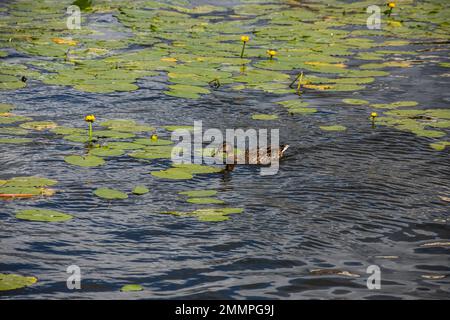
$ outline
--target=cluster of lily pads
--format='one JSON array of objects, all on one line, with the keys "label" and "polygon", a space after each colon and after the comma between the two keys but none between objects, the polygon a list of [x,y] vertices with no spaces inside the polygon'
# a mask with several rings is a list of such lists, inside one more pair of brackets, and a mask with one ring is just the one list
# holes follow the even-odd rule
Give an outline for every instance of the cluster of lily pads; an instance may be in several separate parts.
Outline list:
[{"label": "cluster of lily pads", "polygon": [[[172,214],[178,216],[192,216],[196,217],[199,221],[214,222],[229,220],[229,214],[236,214],[244,212],[243,208],[222,207],[211,207],[207,208],[203,208],[188,212],[173,211],[164,213],[168,214]],[[222,205],[226,203],[223,200],[215,198],[218,192],[215,190],[191,190],[179,192],[180,195],[187,197],[187,202],[192,204],[207,205],[211,204]]]},{"label": "cluster of lily pads", "polygon": [[55,190],[48,187],[57,184],[57,181],[50,179],[38,177],[15,177],[8,180],[0,180],[0,198],[29,198],[41,196],[52,196],[55,192]]},{"label": "cluster of lily pads", "polygon": [[[447,20],[449,8],[439,0],[416,3],[403,2],[395,7],[395,11],[383,17],[383,28],[379,30],[368,30],[366,8],[374,3],[365,0],[351,3],[333,0],[326,3],[321,1],[273,3],[261,0],[229,6],[213,5],[192,6],[188,1],[156,1],[140,0],[129,2],[116,0],[76,1],[82,10],[82,29],[68,30],[64,11],[73,1],[24,1],[4,4],[0,35],[1,46],[5,49],[0,52],[0,90],[22,89],[28,83],[22,79],[40,80],[47,84],[71,86],[76,90],[99,93],[118,91],[133,91],[139,88],[136,82],[140,78],[161,75],[167,76],[167,95],[190,99],[196,99],[215,90],[259,90],[279,96],[289,95],[289,99],[277,102],[293,114],[315,113],[316,108],[307,108],[307,103],[298,98],[292,99],[295,94],[305,95],[309,90],[324,91],[348,91],[353,93],[364,89],[379,77],[387,76],[393,68],[406,68],[418,63],[414,58],[419,52],[402,50],[403,46],[430,41],[447,42],[450,32]],[[109,39],[87,22],[102,13],[111,13],[119,22],[114,29],[123,37]],[[8,62],[10,49],[31,57],[24,63]],[[86,140],[83,131],[75,130],[65,138],[74,141]],[[278,116],[273,114],[253,114],[254,120],[274,120]],[[2,143],[29,142],[26,138],[0,138]],[[94,150],[92,154],[119,154],[119,150]],[[24,131],[2,127],[0,133],[11,132],[24,135]],[[245,53],[241,56],[241,34],[246,34]],[[410,125],[398,125],[398,120],[393,126],[400,130],[410,129]],[[385,121],[379,118],[378,125],[392,125],[395,121]],[[382,106],[374,102],[370,107],[402,107],[396,105]],[[11,116],[9,120],[0,119],[0,124],[18,119]],[[99,159],[89,158],[87,163],[100,163]],[[439,62],[440,67],[448,67],[448,62]],[[342,125],[325,126],[342,130]],[[416,123],[414,133],[420,132]],[[146,153],[136,152],[140,157]],[[121,137],[126,136],[127,132],[122,132]]]}]

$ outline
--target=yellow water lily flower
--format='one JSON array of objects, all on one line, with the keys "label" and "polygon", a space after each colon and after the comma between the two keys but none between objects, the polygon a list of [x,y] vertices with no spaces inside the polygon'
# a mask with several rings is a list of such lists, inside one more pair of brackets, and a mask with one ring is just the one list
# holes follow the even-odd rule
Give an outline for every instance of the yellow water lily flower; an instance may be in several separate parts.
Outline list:
[{"label": "yellow water lily flower", "polygon": [[245,35],[244,35],[242,36],[241,37],[241,41],[244,42],[244,43],[249,41],[250,39],[250,37]]},{"label": "yellow water lily flower", "polygon": [[372,112],[371,115],[372,118],[374,118],[378,116],[379,115],[375,112]]},{"label": "yellow water lily flower", "polygon": [[152,134],[151,139],[154,143],[155,142],[159,139],[158,138],[157,134]]},{"label": "yellow water lily flower", "polygon": [[393,2],[390,2],[386,5],[390,8],[395,8],[396,6],[397,5]]},{"label": "yellow water lily flower", "polygon": [[277,51],[273,50],[267,50],[267,53],[270,57],[271,60],[273,57],[273,56],[277,55]]},{"label": "yellow water lily flower", "polygon": [[241,37],[241,41],[243,42],[243,46],[241,52],[240,58],[243,58],[244,53],[246,44],[250,39],[249,36],[244,35],[242,36]]},{"label": "yellow water lily flower", "polygon": [[85,121],[88,122],[92,123],[96,120],[95,116],[91,114],[92,115],[88,115],[85,117]]}]

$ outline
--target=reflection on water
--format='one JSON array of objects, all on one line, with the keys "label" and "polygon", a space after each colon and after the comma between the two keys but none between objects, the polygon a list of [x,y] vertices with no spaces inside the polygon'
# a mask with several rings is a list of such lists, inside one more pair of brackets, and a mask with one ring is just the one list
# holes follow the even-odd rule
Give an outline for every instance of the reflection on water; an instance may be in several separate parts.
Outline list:
[{"label": "reflection on water", "polygon": [[[36,200],[4,201],[0,202],[0,272],[12,272],[38,276],[39,285],[13,292],[0,294],[2,298],[344,298],[449,298],[449,247],[423,247],[424,243],[449,241],[449,205],[438,197],[450,194],[449,151],[435,152],[429,148],[427,139],[386,127],[371,128],[367,107],[346,107],[336,103],[349,94],[309,93],[304,99],[319,110],[317,114],[289,116],[281,107],[273,107],[277,97],[254,92],[230,94],[225,86],[200,100],[188,101],[161,95],[166,79],[161,76],[160,81],[140,79],[138,92],[97,95],[78,92],[69,88],[50,87],[33,80],[26,89],[14,93],[0,92],[0,101],[16,104],[16,114],[31,115],[37,120],[52,120],[64,125],[81,124],[84,114],[93,113],[100,119],[127,118],[153,125],[192,124],[194,120],[203,120],[204,127],[232,128],[267,127],[280,128],[281,142],[292,145],[276,176],[260,176],[258,168],[238,166],[233,173],[195,176],[194,180],[169,182],[152,177],[148,171],[164,167],[165,161],[140,161],[124,156],[110,159],[103,167],[87,169],[67,165],[63,160],[75,146],[50,134],[36,134],[37,143],[33,145],[0,145],[1,178],[28,175],[42,175],[59,181],[58,188],[61,192],[50,198]],[[432,77],[442,71],[427,66],[392,71],[392,76],[379,79],[362,94],[366,99],[382,103],[389,100],[387,94],[394,94],[397,100],[416,100],[421,107],[448,108],[448,80]],[[186,203],[176,192],[204,188],[219,190],[219,197],[231,207],[245,207],[245,212],[221,223],[207,223],[158,213],[165,211],[196,209],[196,205]],[[77,218],[59,225],[21,221],[14,218],[14,212],[29,206],[59,210],[73,214]],[[130,190],[138,184],[146,185],[151,191],[148,195],[115,202],[108,202],[92,196],[92,191],[101,186]],[[66,267],[73,264],[81,266],[82,291],[71,292],[66,287]],[[382,274],[382,289],[371,291],[366,288],[366,268],[373,264],[380,266]],[[323,268],[346,270],[360,277],[350,277],[335,275],[321,276],[310,274],[311,270]],[[333,122],[348,126],[346,133],[324,133],[318,127]],[[279,113],[279,120],[271,122],[251,121],[251,113]],[[125,294],[118,291],[126,283],[141,283],[145,291]],[[430,280],[423,275],[444,275],[444,279]]]}]

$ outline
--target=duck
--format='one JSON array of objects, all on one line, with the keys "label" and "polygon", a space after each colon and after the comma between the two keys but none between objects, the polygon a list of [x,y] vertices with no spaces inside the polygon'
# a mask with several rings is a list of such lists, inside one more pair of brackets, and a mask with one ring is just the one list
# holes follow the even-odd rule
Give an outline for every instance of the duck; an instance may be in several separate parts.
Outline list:
[{"label": "duck", "polygon": [[[275,159],[279,160],[283,158],[286,151],[289,147],[289,144],[283,144],[278,148],[278,152],[272,160],[272,149],[270,145],[264,152],[260,149],[245,150],[245,164],[250,165],[268,165]],[[219,146],[217,150],[214,152],[213,157],[222,150],[223,153],[226,154],[226,161],[227,163],[224,171],[233,171],[235,166],[237,163],[236,155],[232,147],[228,143],[224,142],[222,146]]]}]

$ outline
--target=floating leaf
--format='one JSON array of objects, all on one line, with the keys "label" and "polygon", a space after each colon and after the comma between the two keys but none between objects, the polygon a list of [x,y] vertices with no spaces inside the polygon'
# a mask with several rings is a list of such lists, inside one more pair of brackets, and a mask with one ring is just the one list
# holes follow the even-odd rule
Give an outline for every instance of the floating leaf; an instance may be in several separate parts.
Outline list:
[{"label": "floating leaf", "polygon": [[430,147],[438,151],[442,151],[448,146],[450,146],[450,141],[440,141],[438,142],[432,143],[431,142]]},{"label": "floating leaf", "polygon": [[73,218],[71,215],[52,210],[38,209],[31,209],[27,210],[21,210],[16,214],[16,218],[24,220],[44,222],[61,222],[69,220]]},{"label": "floating leaf", "polygon": [[120,191],[112,189],[106,188],[100,188],[96,190],[95,189],[94,194],[97,196],[101,198],[110,200],[117,199],[123,200],[128,198],[128,195]]},{"label": "floating leaf", "polygon": [[395,109],[395,108],[404,107],[412,107],[417,105],[418,103],[415,101],[397,101],[399,102],[395,102],[387,104],[372,104],[371,107],[376,108]]},{"label": "floating leaf", "polygon": [[193,175],[190,173],[185,171],[185,170],[177,168],[170,168],[166,170],[156,171],[151,172],[151,176],[152,175],[156,177],[166,179],[183,180],[192,179]]},{"label": "floating leaf", "polygon": [[0,144],[21,144],[30,143],[34,140],[27,138],[0,138]]},{"label": "floating leaf", "polygon": [[97,156],[102,157],[107,157],[120,156],[124,154],[124,151],[120,149],[118,149],[107,147],[98,147],[100,148],[95,148],[91,150],[90,149],[89,155]]},{"label": "floating leaf", "polygon": [[143,287],[139,285],[135,284],[127,284],[129,285],[124,285],[121,289],[122,292],[131,292],[142,291],[143,289]]},{"label": "floating leaf", "polygon": [[35,121],[31,122],[27,122],[20,125],[20,127],[26,129],[30,129],[40,131],[49,129],[53,129],[57,127],[57,124],[51,121]]},{"label": "floating leaf", "polygon": [[208,89],[200,87],[189,85],[180,84],[177,84],[169,86],[170,90],[164,92],[165,94],[177,97],[192,99],[196,99],[200,97],[200,94],[207,94],[211,92]]},{"label": "floating leaf", "polygon": [[0,103],[0,114],[10,113],[9,112],[15,107],[12,104]]},{"label": "floating leaf", "polygon": [[177,169],[182,170],[191,174],[200,174],[217,173],[222,171],[222,169],[215,167],[197,164],[174,164],[173,166]]},{"label": "floating leaf", "polygon": [[72,155],[70,156],[66,156],[64,159],[67,163],[78,166],[85,167],[94,167],[103,165],[106,161],[101,158],[96,156],[90,155],[82,156],[76,155]]},{"label": "floating leaf", "polygon": [[273,120],[278,119],[278,117],[277,115],[263,114],[254,114],[253,116],[252,114],[252,119],[257,120]]},{"label": "floating leaf", "polygon": [[144,148],[144,146],[140,144],[129,142],[109,142],[106,147],[113,148],[124,150],[135,150]]},{"label": "floating leaf", "polygon": [[324,131],[345,131],[347,128],[345,126],[339,125],[332,125],[328,126],[320,126],[320,129]]},{"label": "floating leaf", "polygon": [[132,193],[136,195],[142,195],[148,193],[150,190],[144,186],[140,185],[142,186],[137,186],[133,189]]},{"label": "floating leaf", "polygon": [[358,99],[343,99],[342,101],[347,104],[354,105],[366,105],[370,103],[366,100]]},{"label": "floating leaf", "polygon": [[11,179],[6,181],[3,186],[14,187],[38,187],[51,186],[56,184],[58,182],[55,180],[32,176],[28,177],[15,177]]},{"label": "floating leaf", "polygon": [[9,116],[3,117],[5,116],[1,117],[0,118],[0,124],[10,124],[18,122],[22,122],[32,120],[31,118],[23,116]]},{"label": "floating leaf", "polygon": [[8,274],[0,273],[0,291],[6,291],[18,289],[33,285],[37,282],[37,278],[35,277],[18,275],[16,274]]},{"label": "floating leaf", "polygon": [[155,141],[149,138],[140,138],[142,139],[138,139],[134,140],[134,143],[142,145],[153,146],[157,146],[170,145],[174,143],[170,140],[159,139],[159,138]]},{"label": "floating leaf", "polygon": [[187,199],[187,202],[195,204],[223,204],[224,202],[223,200],[207,197],[201,197],[199,198],[191,198]]}]

